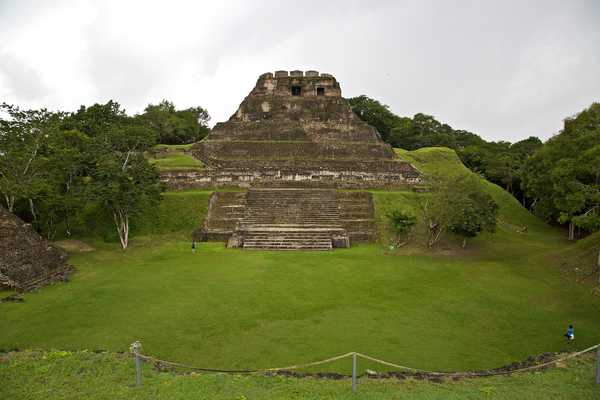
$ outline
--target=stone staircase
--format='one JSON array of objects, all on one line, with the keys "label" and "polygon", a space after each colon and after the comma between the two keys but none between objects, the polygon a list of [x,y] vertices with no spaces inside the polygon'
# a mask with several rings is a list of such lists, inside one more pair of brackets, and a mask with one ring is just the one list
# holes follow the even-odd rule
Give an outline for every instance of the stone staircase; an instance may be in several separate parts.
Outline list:
[{"label": "stone staircase", "polygon": [[209,199],[209,205],[205,219],[202,228],[195,231],[193,234],[194,239],[200,241],[227,241],[236,230],[238,224],[243,218],[245,214],[246,200],[246,191],[241,192],[214,192]]},{"label": "stone staircase", "polygon": [[371,193],[360,191],[337,191],[337,200],[341,223],[346,230],[352,244],[360,242],[372,242],[376,240],[377,236],[377,228],[375,220],[373,198]]},{"label": "stone staircase", "polygon": [[208,212],[202,227],[194,232],[194,239],[200,241],[223,241],[228,243],[228,247],[241,247],[245,249],[299,250],[328,250],[338,247],[348,247],[353,243],[374,241],[376,237],[376,228],[372,195],[368,192],[346,191],[338,191],[331,189],[283,188],[253,188],[243,192],[215,192],[210,198]]},{"label": "stone staircase", "polygon": [[247,194],[245,215],[238,226],[237,234],[241,239],[241,246],[246,249],[296,250],[300,249],[311,250],[329,250],[335,247],[349,247],[349,242],[346,232],[340,222],[336,191],[324,189],[303,189],[279,188],[277,189],[250,189]]}]

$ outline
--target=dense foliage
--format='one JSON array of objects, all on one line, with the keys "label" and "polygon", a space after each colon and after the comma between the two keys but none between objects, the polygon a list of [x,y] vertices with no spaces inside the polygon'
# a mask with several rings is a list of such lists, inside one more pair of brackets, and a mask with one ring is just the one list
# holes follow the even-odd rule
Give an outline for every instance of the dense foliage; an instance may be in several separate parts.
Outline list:
[{"label": "dense foliage", "polygon": [[[402,238],[406,238],[405,244],[407,240],[408,240],[413,229],[417,222],[417,218],[415,216],[400,209],[392,209],[387,215],[390,224],[394,232],[398,237]],[[400,240],[396,244],[403,244]]]},{"label": "dense foliage", "polygon": [[600,103],[596,103],[574,117],[566,119],[563,130],[551,139],[532,156],[527,159],[524,165],[523,187],[527,195],[534,199],[533,209],[539,215],[550,221],[569,224],[569,238],[574,239],[576,227],[589,232],[600,230]]},{"label": "dense foliage", "polygon": [[494,232],[496,224],[499,207],[492,197],[482,189],[477,177],[473,175],[461,175],[453,177],[430,177],[431,186],[430,195],[419,199],[419,211],[421,215],[421,219],[427,233],[427,247],[433,247],[443,236],[446,232],[450,231],[463,237],[463,247],[465,247],[467,238],[474,237],[482,231]]},{"label": "dense foliage", "polygon": [[201,107],[194,107],[182,110],[177,110],[172,102],[165,100],[156,105],[150,104],[146,107],[144,113],[139,116],[156,134],[157,143],[164,144],[189,144],[200,140],[207,135],[209,130],[208,123],[210,117],[207,111]]},{"label": "dense foliage", "polygon": [[592,232],[600,230],[600,183],[600,104],[594,104],[576,116],[565,120],[564,130],[544,144],[536,137],[531,137],[512,144],[505,141],[487,142],[475,134],[466,131],[453,129],[449,125],[438,122],[434,117],[420,113],[411,118],[396,116],[387,106],[364,95],[349,99],[355,113],[378,130],[383,140],[395,147],[411,150],[419,148],[441,146],[454,149],[464,164],[469,168],[502,187],[546,221],[569,225],[569,236],[572,240],[576,235],[576,227],[582,232]]},{"label": "dense foliage", "polygon": [[398,116],[389,110],[388,106],[364,95],[349,99],[354,112],[362,119],[376,128],[380,134],[383,140],[395,147],[410,150],[426,147],[446,147],[456,150],[463,163],[472,170],[481,174],[489,180],[503,187],[521,201],[527,202],[520,188],[522,168],[526,158],[543,144],[537,137],[532,137],[513,144],[504,141],[496,142],[487,142],[476,134],[463,130],[456,130],[447,124],[439,122],[432,116],[421,113],[416,114],[411,118]]},{"label": "dense foliage", "polygon": [[66,236],[72,235],[73,228],[85,223],[85,214],[91,210],[95,211],[95,216],[104,215],[113,222],[123,247],[127,247],[130,220],[143,210],[154,207],[158,201],[160,190],[158,174],[155,169],[144,157],[144,152],[155,144],[155,133],[139,118],[127,116],[118,103],[111,101],[105,104],[98,104],[88,107],[83,106],[75,113],[50,112],[46,110],[22,110],[15,106],[4,104],[0,107],[6,117],[0,120],[0,189],[6,207],[34,225],[38,230],[49,238],[54,238],[60,226]]}]

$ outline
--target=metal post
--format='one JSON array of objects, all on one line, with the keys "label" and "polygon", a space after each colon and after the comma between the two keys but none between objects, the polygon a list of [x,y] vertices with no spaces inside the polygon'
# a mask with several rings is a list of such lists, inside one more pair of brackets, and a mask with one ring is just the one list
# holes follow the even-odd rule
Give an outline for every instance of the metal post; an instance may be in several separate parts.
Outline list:
[{"label": "metal post", "polygon": [[357,391],[357,355],[358,354],[354,353],[353,354],[352,363],[353,361],[352,368],[352,391],[355,392]]},{"label": "metal post", "polygon": [[142,370],[140,354],[141,347],[142,347],[140,342],[136,341],[131,345],[131,349],[135,356],[136,376],[136,384],[137,386],[141,386],[142,382]]},{"label": "metal post", "polygon": [[597,349],[596,371],[596,378],[595,380],[596,384],[600,385],[600,345]]}]

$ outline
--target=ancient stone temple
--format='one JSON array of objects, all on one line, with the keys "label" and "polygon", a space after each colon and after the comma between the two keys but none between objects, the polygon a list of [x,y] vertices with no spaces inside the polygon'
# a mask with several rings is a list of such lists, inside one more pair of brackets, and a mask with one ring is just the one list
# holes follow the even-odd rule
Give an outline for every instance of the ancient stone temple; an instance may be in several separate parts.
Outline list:
[{"label": "ancient stone temple", "polygon": [[171,172],[164,178],[171,187],[243,187],[249,190],[241,192],[215,192],[210,201],[209,212],[202,228],[195,232],[197,240],[227,240],[230,247],[284,249],[330,249],[334,247],[347,247],[354,242],[374,239],[375,235],[372,198],[368,192],[347,192],[339,189],[398,188],[420,183],[420,173],[409,163],[398,159],[390,145],[383,142],[377,131],[354,114],[349,104],[341,95],[340,85],[333,76],[315,71],[277,71],[261,75],[255,86],[228,121],[216,124],[208,136],[193,146],[192,154],[206,165],[206,171]]}]

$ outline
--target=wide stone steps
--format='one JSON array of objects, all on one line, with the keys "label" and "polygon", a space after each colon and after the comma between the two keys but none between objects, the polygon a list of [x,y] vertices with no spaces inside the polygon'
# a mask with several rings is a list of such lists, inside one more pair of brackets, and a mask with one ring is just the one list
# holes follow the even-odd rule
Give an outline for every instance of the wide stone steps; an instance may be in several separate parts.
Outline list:
[{"label": "wide stone steps", "polygon": [[243,238],[242,248],[247,249],[298,250],[329,250],[333,248],[332,239],[333,235],[345,237],[346,233],[339,221],[339,211],[334,190],[277,188],[278,189],[249,189],[246,201],[246,211],[245,216],[238,226],[238,232]]},{"label": "wide stone steps", "polygon": [[249,234],[244,238],[243,249],[266,249],[281,250],[285,249],[294,250],[332,250],[332,244],[331,237],[327,235],[293,235],[289,233],[284,234],[260,235]]},{"label": "wide stone steps", "polygon": [[330,189],[284,188],[253,188],[245,192],[218,192],[211,201],[208,216],[205,221],[204,230],[204,240],[218,240],[227,241],[231,247],[241,247],[245,249],[264,249],[283,250],[304,249],[327,250],[333,247],[346,247],[349,242],[374,241],[377,235],[372,195],[368,192],[338,191]]}]

